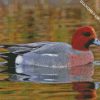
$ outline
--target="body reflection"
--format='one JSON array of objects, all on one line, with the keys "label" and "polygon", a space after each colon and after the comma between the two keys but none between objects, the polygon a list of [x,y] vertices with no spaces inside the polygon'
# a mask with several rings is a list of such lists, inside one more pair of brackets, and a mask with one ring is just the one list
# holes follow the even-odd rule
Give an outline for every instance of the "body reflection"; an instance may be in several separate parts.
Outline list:
[{"label": "body reflection", "polygon": [[43,83],[66,83],[77,82],[88,81],[92,81],[92,77],[94,72],[94,66],[91,62],[90,64],[80,66],[65,68],[53,68],[38,66],[32,66],[20,65],[16,65],[15,69],[15,73],[17,74],[12,74],[9,79],[9,80],[14,81],[27,81]]},{"label": "body reflection", "polygon": [[[41,67],[37,66],[26,66],[16,65],[15,68],[15,73],[11,73],[11,70],[9,73],[9,81],[17,81],[21,83],[22,82],[27,83],[24,81],[30,82],[34,82],[32,83],[30,84],[33,84],[28,86],[28,89],[25,90],[28,91],[30,90],[31,93],[30,94],[34,96],[34,98],[38,99],[49,100],[66,100],[66,98],[70,98],[72,100],[96,100],[97,94],[96,95],[97,90],[99,87],[99,82],[93,82],[92,75],[93,77],[94,71],[94,65],[91,63],[86,65],[80,66],[67,68],[62,70],[60,69],[55,69],[53,68],[52,70],[47,68],[43,68],[43,70],[39,69]],[[35,82],[42,83],[54,83],[52,84],[39,84],[33,83]],[[22,90],[27,87],[20,87],[20,90],[18,91],[22,91]],[[15,83],[12,82],[11,84],[14,86]],[[64,84],[55,84],[57,83],[66,83]],[[11,88],[12,90],[12,85]],[[66,84],[67,83],[69,84]]]}]

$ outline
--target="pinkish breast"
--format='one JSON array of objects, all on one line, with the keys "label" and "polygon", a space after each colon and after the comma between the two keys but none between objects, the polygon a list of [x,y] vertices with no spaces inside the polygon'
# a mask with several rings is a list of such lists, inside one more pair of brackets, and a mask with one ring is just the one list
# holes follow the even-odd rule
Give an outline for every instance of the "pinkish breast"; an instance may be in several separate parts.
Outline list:
[{"label": "pinkish breast", "polygon": [[68,66],[72,67],[73,66],[79,66],[84,65],[90,63],[94,61],[94,58],[92,52],[88,51],[90,52],[85,52],[78,54],[73,54],[69,55],[69,59]]}]

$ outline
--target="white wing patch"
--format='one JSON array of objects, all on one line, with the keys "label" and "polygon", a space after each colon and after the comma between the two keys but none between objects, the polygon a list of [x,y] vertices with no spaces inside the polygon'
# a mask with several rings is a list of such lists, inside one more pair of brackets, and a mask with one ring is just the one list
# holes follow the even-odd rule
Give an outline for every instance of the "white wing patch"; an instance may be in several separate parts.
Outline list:
[{"label": "white wing patch", "polygon": [[17,64],[21,64],[23,61],[23,57],[20,55],[19,54],[16,58],[15,63]]},{"label": "white wing patch", "polygon": [[53,56],[58,57],[58,54],[42,54],[42,56],[51,56],[52,57]]}]

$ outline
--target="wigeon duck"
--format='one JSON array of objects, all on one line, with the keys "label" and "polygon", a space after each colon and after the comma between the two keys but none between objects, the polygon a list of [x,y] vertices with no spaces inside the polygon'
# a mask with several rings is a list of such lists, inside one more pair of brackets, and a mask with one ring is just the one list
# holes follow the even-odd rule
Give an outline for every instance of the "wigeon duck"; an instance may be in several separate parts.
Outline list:
[{"label": "wigeon duck", "polygon": [[[31,65],[36,66],[41,66],[53,68],[58,68],[71,67],[83,65],[90,63],[94,61],[94,57],[92,52],[89,50],[89,46],[92,44],[100,45],[100,41],[97,38],[96,33],[93,27],[89,26],[85,26],[77,29],[72,38],[72,45],[66,43],[60,42],[40,42],[25,44],[8,45],[4,45],[0,47],[6,48],[12,53],[18,56],[15,59],[15,64]],[[2,57],[4,57],[6,58],[3,54]]]}]

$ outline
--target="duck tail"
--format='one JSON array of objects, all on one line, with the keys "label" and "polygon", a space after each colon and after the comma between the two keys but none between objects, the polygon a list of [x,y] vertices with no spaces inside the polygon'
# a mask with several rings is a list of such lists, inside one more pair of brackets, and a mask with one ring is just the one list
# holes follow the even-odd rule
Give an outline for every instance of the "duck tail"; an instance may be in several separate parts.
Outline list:
[{"label": "duck tail", "polygon": [[8,64],[8,62],[6,61],[2,62],[0,62],[0,66],[7,66]]},{"label": "duck tail", "polygon": [[[0,66],[5,66],[3,67],[8,66],[8,55],[7,57],[6,53],[0,53],[0,58],[2,58],[6,61],[0,61]],[[1,74],[1,70],[0,72]]]},{"label": "duck tail", "polygon": [[8,60],[13,59],[11,60],[15,59],[18,54],[16,54],[8,52],[9,53],[0,53],[0,58],[2,58],[6,60],[6,61],[10,61]]},{"label": "duck tail", "polygon": [[32,49],[34,48],[31,46],[24,45],[20,44],[10,45],[3,44],[5,45],[0,45],[0,48],[4,48],[4,49],[8,50],[9,53],[2,53],[1,52],[0,57],[6,58],[4,59],[8,58],[5,56],[9,56],[11,54],[17,55],[15,54],[19,55],[17,54],[23,54],[29,52],[30,52],[31,48]]},{"label": "duck tail", "polygon": [[[5,65],[8,66],[15,66],[15,60],[18,54],[14,54],[14,53],[9,52],[7,53],[0,53],[0,58],[2,58],[6,61],[4,62],[0,62],[0,63]],[[6,62],[6,63],[5,64],[5,62]]]},{"label": "duck tail", "polygon": [[6,60],[8,60],[8,56],[6,56],[2,54],[0,54],[0,58],[2,58]]},{"label": "duck tail", "polygon": [[2,44],[4,45],[0,45],[0,48],[2,48],[6,49],[10,47],[16,46],[18,45],[10,45]]}]

